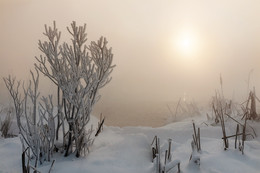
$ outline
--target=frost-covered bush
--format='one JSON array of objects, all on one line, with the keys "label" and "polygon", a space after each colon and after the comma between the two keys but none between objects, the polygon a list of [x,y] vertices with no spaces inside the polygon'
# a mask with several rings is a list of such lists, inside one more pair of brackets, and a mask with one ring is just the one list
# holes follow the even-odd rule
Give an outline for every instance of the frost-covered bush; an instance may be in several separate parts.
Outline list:
[{"label": "frost-covered bush", "polygon": [[58,104],[58,121],[56,134],[58,135],[59,127],[64,126],[63,119],[65,119],[69,127],[67,134],[63,129],[65,152],[65,156],[69,155],[73,150],[72,146],[75,145],[76,156],[79,157],[85,149],[88,149],[90,142],[85,128],[89,121],[91,110],[100,97],[98,93],[98,90],[106,85],[111,79],[109,76],[113,70],[114,66],[112,63],[113,58],[112,49],[107,47],[107,40],[102,37],[96,42],[92,41],[88,47],[86,44],[87,39],[86,28],[86,24],[83,26],[77,26],[76,22],[72,22],[71,27],[67,29],[71,36],[71,44],[66,43],[66,42],[60,45],[61,32],[58,31],[54,22],[54,28],[45,26],[45,31],[44,35],[47,37],[47,41],[39,41],[39,48],[43,54],[39,57],[36,57],[38,63],[35,64],[36,68],[46,76],[57,86]]},{"label": "frost-covered bush", "polygon": [[[29,82],[28,88],[23,85],[23,92],[21,92],[20,82],[10,76],[4,79],[5,84],[9,91],[14,103],[15,111],[21,142],[22,142],[23,150],[28,147],[30,148],[35,159],[35,168],[40,160],[40,164],[45,160],[50,161],[53,149],[55,134],[50,132],[55,131],[55,127],[53,113],[49,108],[49,103],[52,104],[51,100],[49,101],[43,96],[40,102],[38,100],[40,93],[38,92],[39,78],[39,74],[36,69],[36,76],[32,71],[31,74],[32,78]],[[38,115],[37,110],[39,111],[39,118]]]},{"label": "frost-covered bush", "polygon": [[[93,142],[92,127],[86,130],[86,126],[90,119],[90,114],[95,103],[99,100],[100,96],[98,93],[99,89],[105,86],[111,79],[110,75],[115,67],[112,63],[113,58],[112,49],[107,47],[107,40],[102,37],[96,42],[92,41],[88,47],[86,44],[87,38],[86,29],[86,25],[77,27],[76,22],[72,22],[71,27],[67,29],[71,36],[71,44],[65,42],[60,45],[61,32],[56,28],[55,21],[54,26],[50,27],[45,26],[45,30],[44,34],[48,40],[44,41],[39,41],[38,45],[42,55],[36,57],[37,63],[35,63],[36,75],[31,72],[32,79],[29,82],[28,88],[23,85],[23,94],[21,94],[20,87],[20,82],[11,77],[4,78],[5,83],[13,99],[18,127],[20,132],[23,145],[29,147],[36,159],[35,167],[37,164],[37,160],[41,162],[45,160],[49,161],[54,149],[65,152],[65,157],[74,152],[78,157],[86,153]],[[57,104],[53,104],[52,97],[54,96],[43,97],[39,100],[40,93],[38,92],[39,78],[39,72],[48,77],[57,87]],[[62,142],[62,146],[54,144],[59,143],[59,132],[63,133]],[[53,112],[55,107],[57,107],[57,113]],[[21,120],[24,119],[25,123]]]}]

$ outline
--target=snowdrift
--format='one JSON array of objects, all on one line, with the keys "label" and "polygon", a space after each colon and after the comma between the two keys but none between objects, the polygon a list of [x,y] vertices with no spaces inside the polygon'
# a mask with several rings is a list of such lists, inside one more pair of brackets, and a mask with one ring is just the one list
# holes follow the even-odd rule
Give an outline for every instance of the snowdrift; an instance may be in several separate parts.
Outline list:
[{"label": "snowdrift", "polygon": [[[224,151],[221,131],[221,127],[207,125],[202,122],[206,121],[206,117],[193,117],[194,122],[201,130],[201,147],[202,151],[200,155],[200,166],[188,161],[192,152],[191,145],[192,136],[193,131],[191,118],[170,124],[159,128],[141,127],[111,127],[105,126],[103,131],[96,139],[90,153],[86,157],[77,159],[73,155],[66,158],[57,153],[54,157],[56,161],[52,171],[54,173],[68,173],[72,172],[79,173],[98,173],[102,172],[111,173],[151,173],[155,172],[154,163],[152,163],[152,159],[151,142],[156,134],[161,140],[161,148],[163,152],[168,146],[167,139],[172,138],[172,160],[181,160],[181,171],[187,173],[194,173],[198,172],[205,173],[227,173],[234,172],[238,173],[242,172],[255,173],[259,172],[260,168],[260,137],[245,142],[245,154],[243,155],[238,149],[234,149],[234,140],[230,138],[230,148],[226,151]],[[21,146],[19,138],[0,139],[0,173],[15,173],[21,172]],[[51,163],[46,162],[38,168],[43,173],[48,171]],[[259,135],[260,129],[259,124],[255,124],[256,131]],[[97,122],[95,119],[91,122]]]}]

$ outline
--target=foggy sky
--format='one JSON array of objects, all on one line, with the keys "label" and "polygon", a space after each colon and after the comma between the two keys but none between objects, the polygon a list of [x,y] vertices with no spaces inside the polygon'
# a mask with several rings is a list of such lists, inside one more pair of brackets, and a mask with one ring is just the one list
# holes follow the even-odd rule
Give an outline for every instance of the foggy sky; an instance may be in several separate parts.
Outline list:
[{"label": "foggy sky", "polygon": [[[66,31],[65,27],[70,25],[71,21],[75,20],[79,24],[87,23],[88,41],[96,40],[102,35],[108,38],[109,46],[113,47],[114,62],[117,66],[112,74],[113,80],[101,91],[102,97],[95,110],[96,115],[102,112],[109,117],[111,125],[116,115],[119,122],[129,125],[126,121],[131,121],[131,116],[143,121],[142,116],[146,116],[157,103],[162,106],[171,101],[176,101],[185,94],[187,96],[198,102],[207,102],[219,87],[219,75],[222,74],[225,96],[241,101],[246,97],[248,74],[253,69],[250,79],[250,87],[255,86],[257,94],[260,88],[260,0],[202,0],[198,1],[184,0],[81,0],[0,0],[0,78],[4,77],[10,74],[18,77],[16,79],[29,80],[29,72],[35,62],[34,57],[40,55],[37,44],[39,38],[43,39],[44,24],[52,25],[52,21],[56,20],[57,27],[61,30],[63,40],[67,40],[69,35]],[[192,30],[196,35],[200,43],[200,50],[190,58],[184,58],[174,50],[173,40],[184,30]],[[48,83],[48,80],[43,80],[40,84],[44,94],[52,91],[53,85]],[[6,102],[7,92],[2,81],[0,81],[0,103]],[[159,110],[152,111],[155,115]]]}]

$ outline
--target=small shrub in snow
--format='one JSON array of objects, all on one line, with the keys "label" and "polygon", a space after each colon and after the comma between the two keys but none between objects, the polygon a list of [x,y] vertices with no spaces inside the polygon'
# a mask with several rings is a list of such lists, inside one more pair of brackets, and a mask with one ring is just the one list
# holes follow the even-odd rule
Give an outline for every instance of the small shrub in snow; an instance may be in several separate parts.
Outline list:
[{"label": "small shrub in snow", "polygon": [[[53,106],[51,110],[49,105],[52,105],[52,100],[48,101],[45,97],[42,97],[42,101],[38,103],[38,99],[40,94],[38,91],[39,79],[39,74],[36,69],[36,76],[32,71],[31,74],[32,78],[29,82],[29,86],[27,87],[23,86],[23,94],[21,94],[20,89],[20,82],[11,77],[4,78],[4,81],[9,91],[14,103],[15,111],[17,120],[17,124],[19,131],[24,151],[28,147],[30,148],[35,159],[35,168],[38,164],[39,160],[41,164],[45,160],[49,161],[52,154],[55,134],[53,132],[55,128],[54,122],[53,111]],[[38,109],[39,113],[39,117],[37,120],[37,108],[38,104],[41,105]]]},{"label": "small shrub in snow", "polygon": [[[110,75],[115,67],[112,63],[113,59],[112,49],[107,47],[107,39],[102,37],[96,42],[92,41],[88,47],[86,44],[87,38],[86,29],[86,25],[77,27],[76,22],[72,22],[71,28],[66,28],[72,37],[71,44],[65,42],[60,45],[61,32],[56,28],[55,21],[54,26],[50,27],[45,26],[45,30],[44,34],[47,38],[47,41],[38,41],[39,48],[42,53],[41,57],[36,57],[37,63],[35,64],[36,74],[31,71],[31,79],[28,87],[23,86],[23,92],[20,91],[20,82],[11,77],[4,78],[5,85],[9,91],[14,103],[16,118],[24,149],[28,146],[36,159],[35,166],[45,160],[50,161],[54,149],[64,151],[66,157],[71,153],[75,153],[77,157],[89,151],[89,147],[93,144],[93,135],[92,137],[93,128],[85,129],[90,119],[90,114],[94,105],[100,98],[98,91],[108,83],[111,79]],[[39,100],[40,94],[38,90],[39,80],[39,72],[48,77],[57,87],[57,103],[55,106],[52,100],[52,96],[43,97]],[[55,141],[59,139],[59,133],[62,126],[63,137],[62,140],[63,146],[58,149],[59,145],[55,145]],[[54,114],[54,107],[58,107],[58,112]]]},{"label": "small shrub in snow", "polygon": [[[45,31],[44,35],[47,37],[47,41],[39,41],[39,48],[43,54],[39,58],[36,57],[38,63],[34,66],[52,81],[57,86],[58,108],[57,134],[60,126],[63,126],[63,141],[65,149],[65,156],[68,156],[70,153],[75,151],[77,157],[84,153],[91,143],[85,128],[89,121],[91,111],[95,103],[99,100],[100,96],[98,93],[99,89],[105,86],[111,79],[110,75],[115,67],[112,63],[113,59],[112,49],[107,47],[107,39],[102,37],[96,42],[92,41],[88,47],[86,44],[87,39],[86,28],[86,24],[83,26],[77,26],[75,21],[71,23],[71,28],[66,28],[71,35],[72,44],[64,43],[60,45],[61,32],[58,31],[54,22],[53,28],[45,26]],[[66,132],[64,128],[64,118],[69,127]],[[75,146],[74,150],[72,146]]]}]

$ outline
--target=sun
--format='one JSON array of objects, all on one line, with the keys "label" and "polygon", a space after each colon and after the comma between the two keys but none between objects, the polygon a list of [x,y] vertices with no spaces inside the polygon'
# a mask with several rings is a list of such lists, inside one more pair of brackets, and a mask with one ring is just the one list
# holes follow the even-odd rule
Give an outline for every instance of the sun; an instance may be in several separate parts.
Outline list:
[{"label": "sun", "polygon": [[194,57],[196,54],[198,50],[198,44],[199,46],[198,39],[195,33],[191,31],[183,31],[176,35],[175,34],[174,43],[174,48],[177,53],[182,57]]},{"label": "sun", "polygon": [[191,53],[194,47],[194,43],[193,39],[189,36],[185,36],[179,40],[179,47],[180,51],[181,51],[186,54],[190,53],[190,51]]}]

